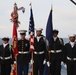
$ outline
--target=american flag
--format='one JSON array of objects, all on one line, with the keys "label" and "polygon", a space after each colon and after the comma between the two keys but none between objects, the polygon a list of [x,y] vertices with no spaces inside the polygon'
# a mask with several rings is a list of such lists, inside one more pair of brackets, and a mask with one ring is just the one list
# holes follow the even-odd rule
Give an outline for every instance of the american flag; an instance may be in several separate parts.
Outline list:
[{"label": "american flag", "polygon": [[[30,53],[31,51],[33,55],[34,49],[34,20],[33,16],[32,7],[30,3],[31,8],[30,11],[30,18],[29,25],[29,29],[30,41]],[[29,62],[29,71],[28,75],[33,75],[33,64],[30,64]],[[33,57],[32,55],[32,59],[33,61]]]},{"label": "american flag", "polygon": [[31,6],[30,13],[30,18],[29,25],[29,29],[30,41],[30,51],[33,52],[34,50],[34,21],[32,9],[32,6],[30,5]]}]

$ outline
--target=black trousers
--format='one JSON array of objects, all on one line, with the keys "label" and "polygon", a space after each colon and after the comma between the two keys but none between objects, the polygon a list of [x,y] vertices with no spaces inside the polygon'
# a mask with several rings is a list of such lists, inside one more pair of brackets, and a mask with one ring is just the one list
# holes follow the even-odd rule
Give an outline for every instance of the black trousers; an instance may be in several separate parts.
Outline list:
[{"label": "black trousers", "polygon": [[18,75],[28,75],[28,65],[23,65],[19,64],[17,65],[18,71]]},{"label": "black trousers", "polygon": [[37,61],[39,62],[35,61],[34,62],[34,75],[43,75],[44,65],[43,66],[43,61]]},{"label": "black trousers", "polygon": [[61,75],[61,60],[53,60],[52,62],[51,60],[50,71],[51,75]]},{"label": "black trousers", "polygon": [[76,61],[67,61],[67,75],[76,75]]},{"label": "black trousers", "polygon": [[11,65],[9,64],[1,64],[1,75],[10,75],[11,69]]}]

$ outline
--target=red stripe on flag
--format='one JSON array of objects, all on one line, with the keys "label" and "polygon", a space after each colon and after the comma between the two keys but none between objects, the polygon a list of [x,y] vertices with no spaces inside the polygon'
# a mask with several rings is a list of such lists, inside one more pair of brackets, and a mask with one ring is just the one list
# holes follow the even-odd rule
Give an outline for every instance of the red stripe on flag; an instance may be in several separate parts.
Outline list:
[{"label": "red stripe on flag", "polygon": [[30,35],[30,51],[33,52],[34,52],[34,36],[32,35]]},{"label": "red stripe on flag", "polygon": [[[15,58],[18,53],[18,42],[17,33],[17,29],[16,22],[14,22],[13,29],[12,40],[12,44],[14,56]],[[13,75],[17,75],[17,64],[14,64],[16,68],[16,69],[13,70]]]},{"label": "red stripe on flag", "polygon": [[17,31],[17,27],[15,22],[14,21],[13,29],[12,42],[13,49],[14,55],[15,57],[18,53],[18,44]]}]

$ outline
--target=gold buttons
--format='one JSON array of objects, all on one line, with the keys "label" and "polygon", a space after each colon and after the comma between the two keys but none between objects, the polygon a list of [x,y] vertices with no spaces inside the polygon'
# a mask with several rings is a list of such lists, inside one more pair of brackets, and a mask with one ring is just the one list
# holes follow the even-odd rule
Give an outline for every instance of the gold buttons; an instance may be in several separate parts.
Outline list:
[{"label": "gold buttons", "polygon": [[22,41],[22,52],[24,49],[24,41]]}]

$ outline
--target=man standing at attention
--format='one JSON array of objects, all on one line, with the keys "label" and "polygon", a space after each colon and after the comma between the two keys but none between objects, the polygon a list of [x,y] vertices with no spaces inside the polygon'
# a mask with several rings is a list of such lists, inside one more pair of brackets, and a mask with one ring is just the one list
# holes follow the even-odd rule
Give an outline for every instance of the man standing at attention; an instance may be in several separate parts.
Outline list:
[{"label": "man standing at attention", "polygon": [[53,35],[50,45],[49,43],[50,48],[49,52],[50,54],[49,55],[50,59],[49,57],[50,61],[50,65],[51,63],[50,67],[51,75],[61,75],[61,67],[62,55],[62,51],[63,45],[62,38],[61,40],[58,36],[59,31],[57,30],[53,30]]},{"label": "man standing at attention", "polygon": [[71,34],[73,35],[69,35],[69,41],[66,45],[65,43],[64,50],[64,54],[65,58],[64,63],[66,63],[67,67],[67,75],[76,75],[76,46],[75,35]]},{"label": "man standing at attention", "polygon": [[25,30],[20,30],[19,33],[20,31],[20,35],[21,39],[19,40],[18,41],[18,50],[17,63],[18,71],[18,75],[23,75],[21,74],[28,75],[28,68],[31,57],[29,51],[30,45],[29,41],[25,38],[26,34],[27,31]]},{"label": "man standing at attention", "polygon": [[46,50],[47,52],[46,47],[46,39],[42,34],[42,30],[44,29],[40,28],[37,28],[36,31],[36,36],[34,40],[34,49],[35,47],[34,56],[34,75],[43,75],[44,65],[44,61],[46,58]]},{"label": "man standing at attention", "polygon": [[3,42],[3,43],[4,44],[0,45],[0,59],[1,71],[1,75],[10,75],[11,69],[11,67],[14,67],[12,66],[14,62],[14,57],[13,52],[11,46],[12,45],[9,45],[8,41],[9,43],[9,38],[6,37],[2,38]]}]

